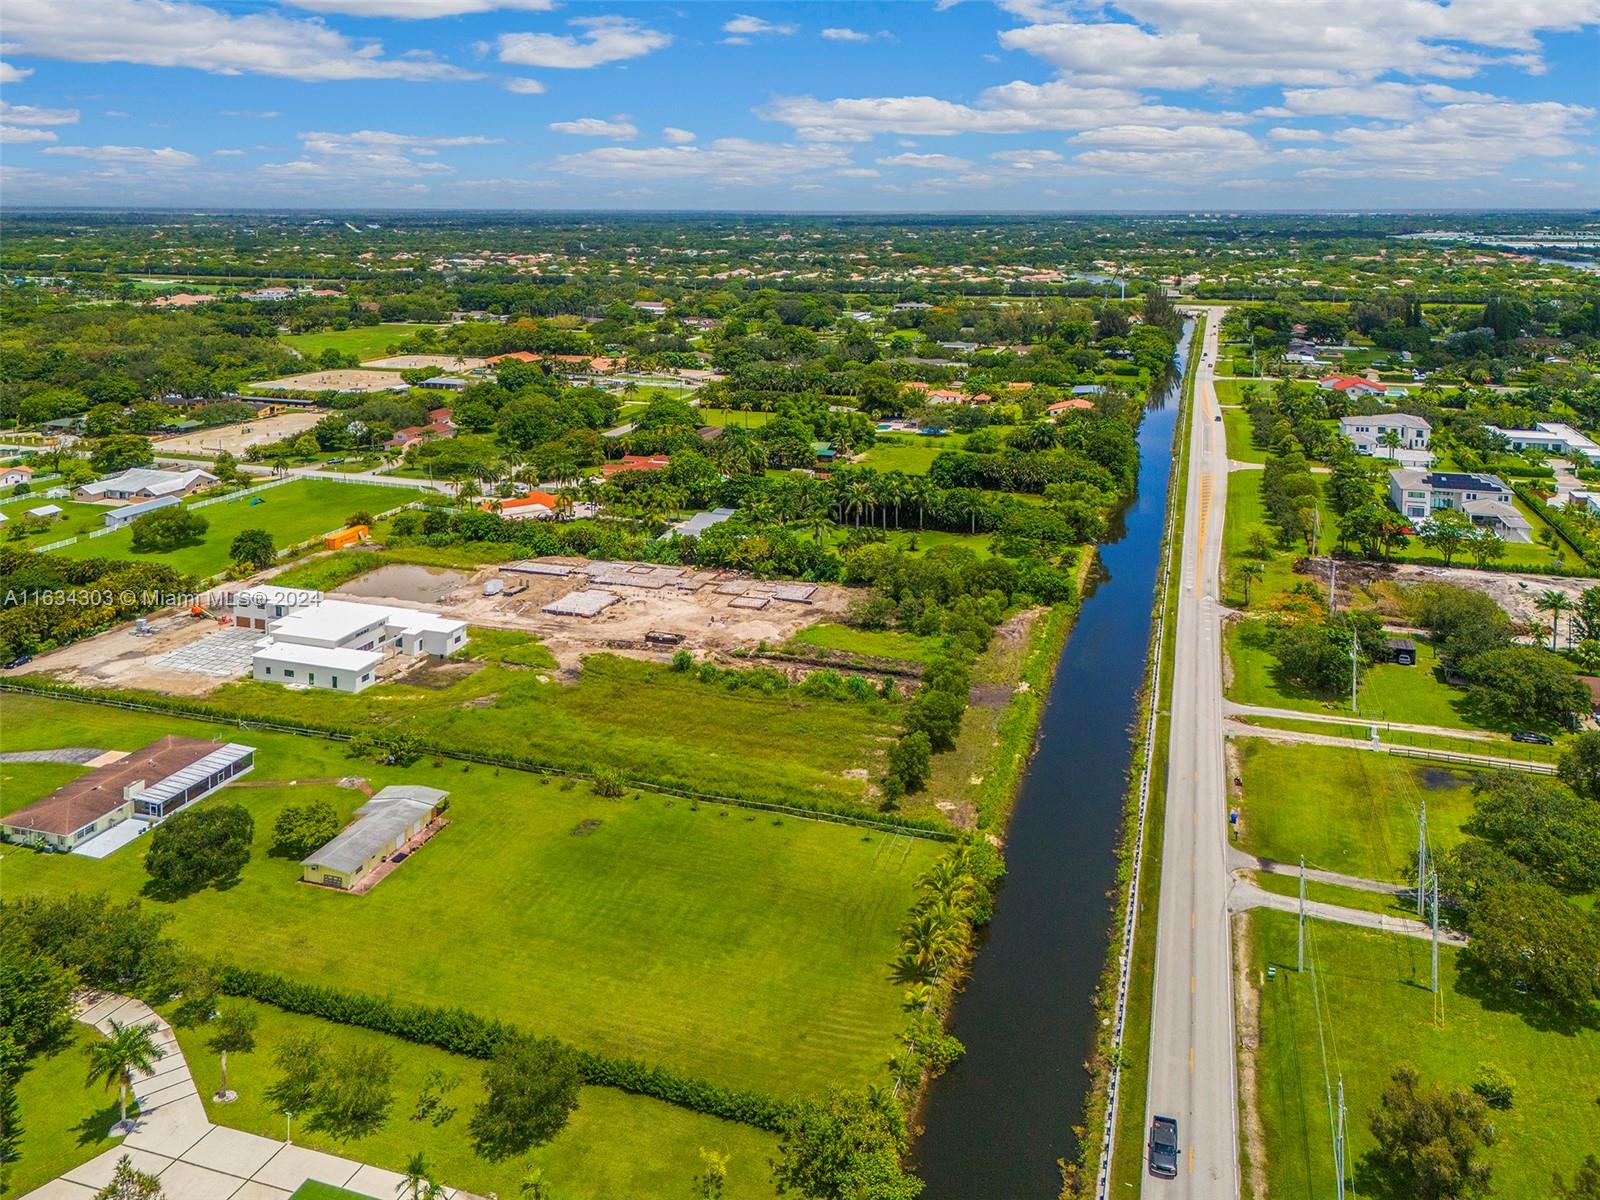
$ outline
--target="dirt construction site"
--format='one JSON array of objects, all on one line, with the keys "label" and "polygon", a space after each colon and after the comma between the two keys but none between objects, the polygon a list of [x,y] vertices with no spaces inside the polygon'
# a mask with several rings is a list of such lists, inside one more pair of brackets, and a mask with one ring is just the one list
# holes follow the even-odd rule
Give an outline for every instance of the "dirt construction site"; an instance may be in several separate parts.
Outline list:
[{"label": "dirt construction site", "polygon": [[[437,603],[423,603],[400,596],[382,597],[382,602],[437,611],[473,625],[530,632],[539,636],[563,668],[575,668],[584,655],[604,650],[661,660],[681,648],[713,658],[736,649],[783,642],[806,625],[842,619],[850,607],[851,591],[836,586],[754,580],[736,572],[634,563],[606,563],[577,558],[547,558],[480,568]],[[367,575],[359,599],[371,602],[382,592],[381,581],[389,567]],[[499,594],[485,595],[485,585],[502,587]]]},{"label": "dirt construction site", "polygon": [[[834,586],[750,579],[735,572],[568,558],[551,558],[486,567],[470,573],[391,562],[357,578],[360,591],[330,591],[329,597],[389,607],[435,612],[483,627],[523,631],[537,635],[556,658],[563,678],[573,679],[584,655],[606,651],[663,662],[679,649],[718,659],[736,649],[779,644],[810,623],[841,620],[850,606],[850,590]],[[187,608],[153,613],[141,627],[132,623],[35,658],[16,674],[48,673],[79,688],[149,689],[169,695],[202,696],[249,674],[251,652],[264,635],[217,619],[229,611],[226,596],[207,597],[207,616],[193,616]],[[391,657],[377,671],[382,679],[408,670],[415,662]],[[418,574],[436,584],[419,600]]]},{"label": "dirt construction site", "polygon": [[[1371,593],[1376,589],[1425,583],[1443,583],[1483,592],[1495,600],[1515,623],[1548,624],[1548,616],[1538,609],[1537,602],[1542,592],[1553,590],[1562,592],[1575,602],[1584,590],[1597,585],[1595,579],[1459,567],[1426,566],[1414,564],[1339,563],[1337,571],[1338,604],[1345,608],[1358,599],[1357,591]],[[1301,562],[1296,569],[1326,587],[1330,576],[1328,559],[1313,563]]]}]

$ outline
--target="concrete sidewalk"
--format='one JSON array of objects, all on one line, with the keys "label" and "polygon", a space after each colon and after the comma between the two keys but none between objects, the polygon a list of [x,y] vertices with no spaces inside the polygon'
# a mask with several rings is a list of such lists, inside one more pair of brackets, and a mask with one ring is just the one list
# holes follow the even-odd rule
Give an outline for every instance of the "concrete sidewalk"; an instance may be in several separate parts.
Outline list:
[{"label": "concrete sidewalk", "polygon": [[[308,1179],[330,1184],[381,1200],[394,1200],[405,1178],[399,1173],[211,1123],[172,1028],[142,1001],[98,992],[83,998],[76,1018],[107,1033],[113,1018],[122,1024],[155,1025],[154,1040],[163,1053],[154,1070],[137,1081],[133,1090],[140,1107],[135,1127],[119,1147],[112,1148],[28,1194],[23,1200],[89,1200],[109,1182],[120,1158],[126,1154],[136,1169],[159,1177],[167,1200],[285,1200]],[[478,1200],[469,1194],[445,1188],[443,1200]]]}]

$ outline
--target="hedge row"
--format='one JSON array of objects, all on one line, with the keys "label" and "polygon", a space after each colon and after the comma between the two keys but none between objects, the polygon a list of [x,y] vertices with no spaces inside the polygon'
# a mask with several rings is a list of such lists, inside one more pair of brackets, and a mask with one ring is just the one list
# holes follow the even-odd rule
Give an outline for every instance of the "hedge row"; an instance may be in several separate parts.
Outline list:
[{"label": "hedge row", "polygon": [[[308,723],[227,711],[198,701],[143,692],[134,698],[113,690],[77,688],[42,676],[16,676],[0,682],[0,690],[28,691],[84,702],[100,703],[129,709],[171,713],[240,728],[261,727],[277,731],[346,741],[372,729]],[[803,795],[783,804],[750,796],[695,791],[670,781],[661,782],[644,775],[630,775],[621,781],[628,787],[650,790],[706,802],[875,828],[890,828],[907,835],[942,841],[956,841],[957,833],[937,820],[884,812],[873,812],[848,804],[833,804]],[[530,756],[507,753],[487,754],[417,738],[414,747],[425,756],[480,763],[502,768],[581,779],[594,779],[592,772],[567,768]]]},{"label": "hedge row", "polygon": [[1514,484],[1513,488],[1516,494],[1535,511],[1537,515],[1544,519],[1579,556],[1583,561],[1591,565],[1600,564],[1600,547],[1591,538],[1575,529],[1562,510],[1552,508],[1537,494],[1525,486]]},{"label": "hedge row", "polygon": [[[467,1057],[488,1059],[505,1037],[525,1032],[510,1024],[461,1009],[398,1002],[389,998],[296,981],[277,974],[225,965],[218,968],[218,986],[224,993],[261,1002],[285,1011],[366,1029]],[[643,1095],[708,1115],[773,1131],[779,1130],[796,1106],[761,1093],[727,1088],[659,1066],[627,1058],[613,1058],[582,1049],[574,1049],[584,1082]]]}]

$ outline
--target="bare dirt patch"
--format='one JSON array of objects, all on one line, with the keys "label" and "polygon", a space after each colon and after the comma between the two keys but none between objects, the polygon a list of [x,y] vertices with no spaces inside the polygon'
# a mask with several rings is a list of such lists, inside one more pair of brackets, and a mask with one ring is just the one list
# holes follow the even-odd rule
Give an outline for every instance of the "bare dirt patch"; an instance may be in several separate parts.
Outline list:
[{"label": "bare dirt patch", "polygon": [[248,386],[256,388],[313,391],[373,392],[396,388],[405,385],[398,372],[362,369],[338,369],[308,372],[254,383]]},{"label": "bare dirt patch", "polygon": [[1243,1140],[1244,1196],[1261,1197],[1266,1195],[1264,1135],[1260,1118],[1256,1054],[1259,1046],[1260,1014],[1260,998],[1257,980],[1251,975],[1248,951],[1249,914],[1245,913],[1232,922],[1233,958],[1236,973],[1235,984],[1236,1028],[1238,1032],[1238,1097]]},{"label": "bare dirt patch", "polygon": [[460,356],[445,354],[400,354],[363,361],[362,367],[387,370],[430,369],[464,371],[482,369],[488,361],[482,357]]},{"label": "bare dirt patch", "polygon": [[[1530,573],[1484,571],[1468,567],[1441,567],[1406,564],[1338,563],[1338,601],[1343,607],[1355,602],[1358,606],[1386,608],[1394,603],[1394,590],[1401,586],[1428,582],[1449,584],[1479,591],[1491,596],[1516,623],[1538,623],[1546,620],[1534,604],[1542,591],[1557,590],[1576,600],[1585,589],[1596,585],[1597,580]],[[1297,563],[1297,570],[1326,586],[1329,574],[1327,560]]]},{"label": "bare dirt patch", "polygon": [[299,435],[314,426],[324,414],[319,411],[296,411],[205,430],[199,430],[156,441],[154,447],[155,454],[213,455],[223,450],[240,457],[252,445],[263,445]]},{"label": "bare dirt patch", "polygon": [[[582,656],[598,652],[612,652],[652,661],[667,661],[679,650],[716,657],[786,641],[801,628],[819,622],[840,620],[850,609],[851,591],[842,587],[819,585],[806,604],[774,600],[761,610],[733,607],[734,596],[717,591],[719,585],[744,578],[734,571],[716,572],[712,581],[696,590],[617,588],[620,601],[593,617],[563,617],[540,612],[545,605],[587,586],[585,575],[549,576],[517,574],[492,566],[479,569],[435,605],[368,594],[350,598],[434,611],[483,627],[524,631],[537,635],[557,658],[560,679],[573,679]],[[526,583],[525,590],[485,597],[483,584],[499,578],[510,588]],[[681,643],[650,646],[644,639],[649,632],[681,635]],[[537,561],[583,567],[585,559],[551,558]]]}]

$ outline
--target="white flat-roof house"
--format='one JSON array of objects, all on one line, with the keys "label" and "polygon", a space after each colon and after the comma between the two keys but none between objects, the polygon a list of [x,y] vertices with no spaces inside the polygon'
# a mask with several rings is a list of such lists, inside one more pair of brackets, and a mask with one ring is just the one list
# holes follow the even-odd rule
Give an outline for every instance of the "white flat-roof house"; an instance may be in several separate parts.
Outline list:
[{"label": "white flat-roof house", "polygon": [[322,593],[318,590],[262,584],[242,591],[233,595],[231,607],[234,624],[240,628],[267,630],[271,622],[281,618],[300,606],[322,603]]},{"label": "white flat-roof house", "polygon": [[1519,451],[1530,448],[1539,449],[1552,456],[1584,459],[1590,466],[1600,464],[1600,445],[1570,425],[1558,422],[1540,422],[1532,429],[1510,429],[1485,424],[1487,430],[1506,438],[1512,449]]},{"label": "white flat-roof house", "polygon": [[[1429,449],[1431,437],[1431,424],[1423,418],[1403,413],[1380,413],[1365,415],[1352,415],[1339,418],[1339,433],[1352,442],[1357,453],[1377,457],[1392,457],[1409,465],[1427,465],[1431,460]],[[1390,432],[1395,435],[1397,445],[1392,447],[1387,443]],[[1425,461],[1419,463],[1413,461],[1419,451]],[[1398,451],[1411,452],[1403,456]]]},{"label": "white flat-roof house", "polygon": [[153,499],[165,496],[185,496],[215,484],[218,478],[212,473],[198,469],[181,472],[173,472],[144,468],[133,468],[81,486],[76,490],[75,498],[81,501],[136,501]]},{"label": "white flat-roof house", "polygon": [[233,601],[234,620],[242,628],[265,629],[267,636],[258,642],[252,660],[252,678],[268,682],[358,692],[375,683],[379,664],[390,655],[449,655],[466,644],[467,622],[426,611],[326,598],[316,590],[264,586],[239,593]]},{"label": "white flat-roof house", "polygon": [[1390,470],[1389,498],[1394,507],[1412,522],[1425,522],[1436,512],[1447,508],[1465,513],[1476,526],[1490,529],[1508,542],[1527,543],[1533,541],[1531,523],[1513,506],[1511,489],[1495,475],[1403,469]]},{"label": "white flat-roof house", "polygon": [[266,682],[360,693],[375,682],[377,668],[384,658],[382,651],[364,651],[303,645],[266,639],[258,648],[252,658],[252,678]]}]

